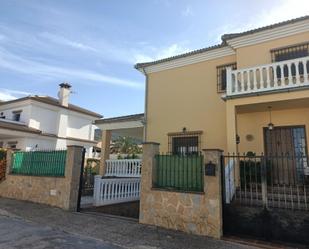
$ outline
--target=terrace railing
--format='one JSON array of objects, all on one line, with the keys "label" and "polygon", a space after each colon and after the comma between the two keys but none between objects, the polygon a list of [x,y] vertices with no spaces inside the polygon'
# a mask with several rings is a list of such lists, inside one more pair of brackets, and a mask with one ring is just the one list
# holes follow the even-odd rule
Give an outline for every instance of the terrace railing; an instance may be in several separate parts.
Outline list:
[{"label": "terrace railing", "polygon": [[95,176],[94,197],[94,206],[100,206],[113,204],[126,202],[135,201],[140,199],[140,178],[102,178],[100,175]]},{"label": "terrace railing", "polygon": [[227,68],[227,91],[226,95],[231,96],[258,93],[283,89],[304,87],[305,86],[309,86],[309,57],[304,57],[291,60],[288,60],[274,63],[261,65],[253,67],[235,70],[230,69],[232,68]]},{"label": "terrace railing", "polygon": [[125,177],[140,177],[141,175],[141,166],[142,160],[140,159],[123,159],[119,160],[106,160],[106,169],[105,176]]}]

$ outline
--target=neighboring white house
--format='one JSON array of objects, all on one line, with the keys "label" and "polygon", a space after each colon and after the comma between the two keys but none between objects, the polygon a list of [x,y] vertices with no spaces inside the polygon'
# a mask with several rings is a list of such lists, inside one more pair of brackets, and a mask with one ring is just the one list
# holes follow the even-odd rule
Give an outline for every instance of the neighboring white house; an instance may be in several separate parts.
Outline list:
[{"label": "neighboring white house", "polygon": [[0,102],[0,147],[25,150],[56,149],[62,149],[69,145],[82,145],[87,149],[86,156],[91,158],[92,154],[92,147],[98,142],[94,140],[94,120],[102,117],[101,115],[77,106],[69,104],[69,98],[71,91],[71,86],[67,83],[62,83],[58,92],[59,99],[47,96],[29,96],[10,101]]}]

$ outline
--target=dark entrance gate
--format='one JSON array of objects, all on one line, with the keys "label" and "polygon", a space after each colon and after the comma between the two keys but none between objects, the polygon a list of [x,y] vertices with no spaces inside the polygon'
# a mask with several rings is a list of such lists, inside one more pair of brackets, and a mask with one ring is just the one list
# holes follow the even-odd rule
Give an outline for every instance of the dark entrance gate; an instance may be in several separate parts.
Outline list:
[{"label": "dark entrance gate", "polygon": [[93,205],[93,201],[94,181],[94,176],[98,174],[99,170],[99,160],[90,158],[86,159],[84,158],[85,156],[85,150],[83,153],[83,157],[84,159],[81,166],[80,180],[79,195],[78,206],[78,210],[79,212],[81,208],[89,207]]},{"label": "dark entrance gate", "polygon": [[269,240],[278,240],[298,243],[309,244],[309,175],[308,158],[306,154],[297,153],[274,155],[269,154],[265,155],[257,155],[252,153],[245,155],[232,155],[222,156],[223,223],[224,235],[249,236]]}]

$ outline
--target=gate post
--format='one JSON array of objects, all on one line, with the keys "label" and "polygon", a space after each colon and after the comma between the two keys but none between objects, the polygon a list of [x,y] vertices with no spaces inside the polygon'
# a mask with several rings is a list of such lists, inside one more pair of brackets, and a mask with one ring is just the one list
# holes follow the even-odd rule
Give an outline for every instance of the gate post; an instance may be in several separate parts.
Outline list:
[{"label": "gate post", "polygon": [[223,228],[222,205],[222,195],[221,162],[223,151],[219,149],[203,149],[204,161],[205,167],[210,162],[215,164],[215,176],[211,176],[205,175],[204,178],[204,189],[206,200],[206,204],[209,210],[209,214],[207,218],[208,222],[212,225],[208,234],[208,235],[216,238],[221,238],[223,234]]},{"label": "gate post", "polygon": [[7,149],[6,160],[6,170],[5,175],[7,176],[11,173],[12,163],[12,157],[13,153],[12,149]]},{"label": "gate post", "polygon": [[70,211],[78,211],[79,206],[80,202],[81,187],[80,184],[82,168],[84,163],[84,147],[75,145],[69,145],[71,146],[67,146],[67,154],[65,170],[65,177],[67,185],[67,187],[66,191],[68,191],[67,195],[68,197],[66,201],[65,199],[65,206],[64,208]]}]

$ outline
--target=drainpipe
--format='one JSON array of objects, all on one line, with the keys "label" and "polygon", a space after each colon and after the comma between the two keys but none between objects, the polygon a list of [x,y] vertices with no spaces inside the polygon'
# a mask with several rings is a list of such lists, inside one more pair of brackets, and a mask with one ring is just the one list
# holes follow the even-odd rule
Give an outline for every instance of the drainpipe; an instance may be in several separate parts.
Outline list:
[{"label": "drainpipe", "polygon": [[147,115],[148,99],[148,76],[144,68],[143,69],[142,67],[143,73],[145,76],[146,77],[145,82],[145,94],[144,111],[144,131],[143,138],[144,142],[146,142],[147,136]]}]

